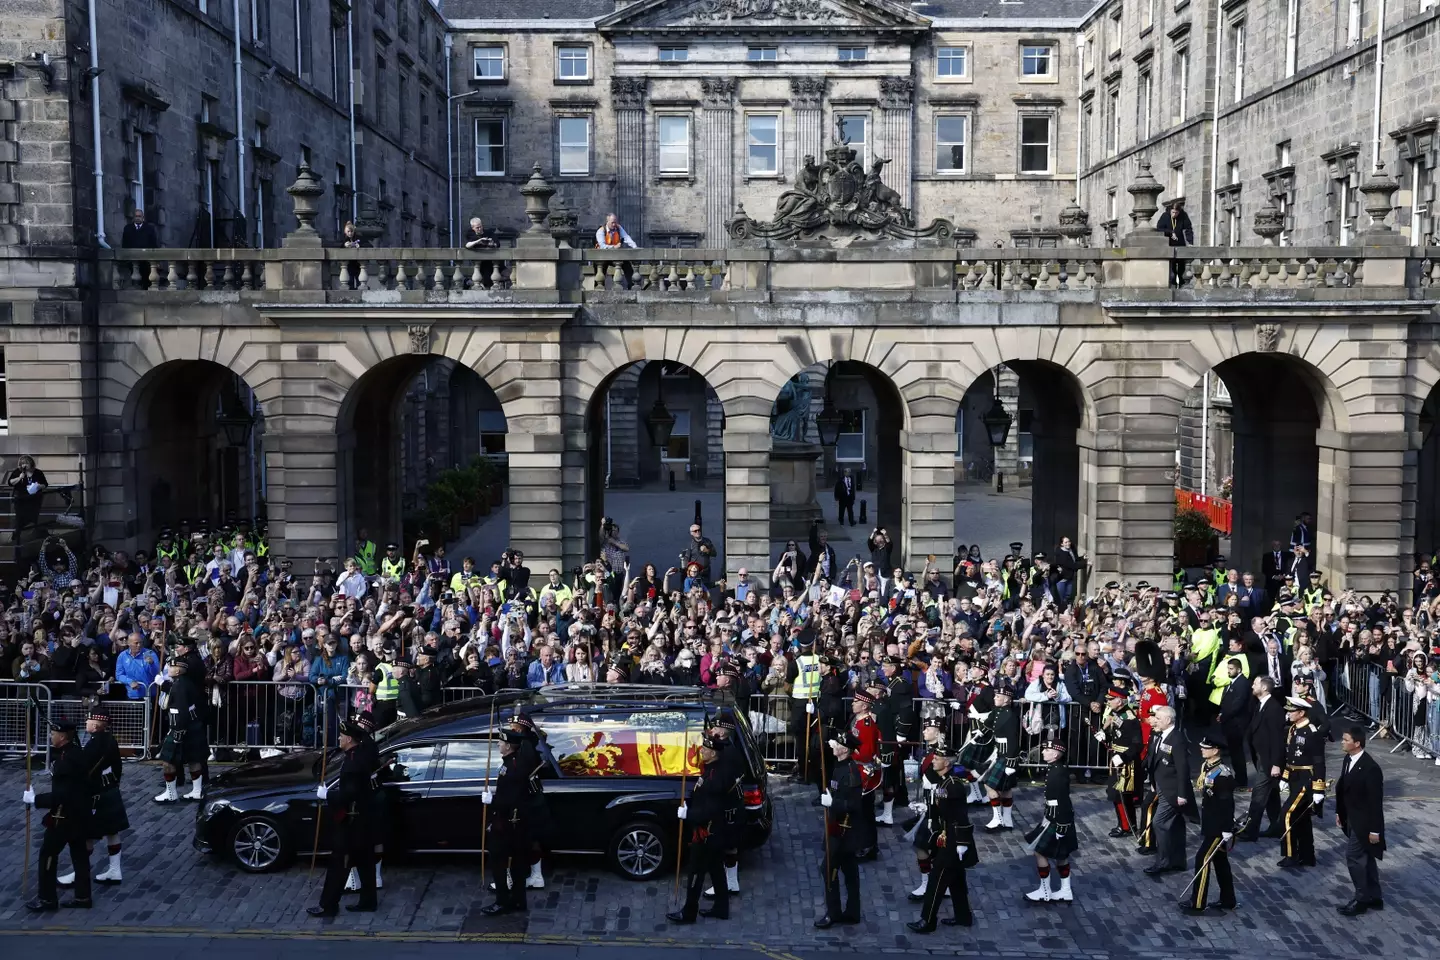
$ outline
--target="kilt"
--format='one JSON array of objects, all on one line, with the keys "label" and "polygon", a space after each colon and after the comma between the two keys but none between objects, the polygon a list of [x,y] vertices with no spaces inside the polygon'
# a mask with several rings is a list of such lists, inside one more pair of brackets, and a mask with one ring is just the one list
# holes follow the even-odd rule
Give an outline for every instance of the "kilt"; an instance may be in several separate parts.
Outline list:
[{"label": "kilt", "polygon": [[959,859],[962,867],[969,868],[977,866],[979,862],[978,851],[974,838],[974,825],[963,825],[958,827],[958,836],[947,836],[947,841],[953,845],[958,846],[962,845],[967,848],[966,853]]},{"label": "kilt", "polygon": [[996,749],[993,740],[977,741],[967,741],[961,749],[957,759],[958,765],[966,770],[974,771],[983,770]]},{"label": "kilt", "polygon": [[119,786],[106,789],[95,797],[94,811],[88,825],[87,839],[96,840],[118,834],[129,827],[128,818]]},{"label": "kilt", "polygon": [[1026,846],[1029,851],[1051,860],[1066,860],[1079,848],[1074,824],[1058,824],[1048,819],[1044,819],[1031,828],[1025,835]]},{"label": "kilt", "polygon": [[934,836],[930,828],[928,816],[921,816],[915,827],[913,846],[917,851],[928,854],[933,850],[933,840]]},{"label": "kilt", "polygon": [[997,755],[993,762],[980,781],[980,786],[1000,792],[1012,790],[1018,781],[1018,771],[1012,775],[1005,772],[1006,765],[1005,758]]},{"label": "kilt", "polygon": [[172,731],[166,735],[159,752],[158,757],[161,761],[172,766],[195,765],[205,762],[208,758],[209,752],[203,724],[191,724],[183,731]]}]

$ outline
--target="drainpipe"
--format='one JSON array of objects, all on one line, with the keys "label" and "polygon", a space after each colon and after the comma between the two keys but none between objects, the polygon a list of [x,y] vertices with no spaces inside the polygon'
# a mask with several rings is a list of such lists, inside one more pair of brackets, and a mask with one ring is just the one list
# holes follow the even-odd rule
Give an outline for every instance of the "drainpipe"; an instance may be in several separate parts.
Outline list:
[{"label": "drainpipe", "polygon": [[1381,119],[1384,59],[1383,49],[1386,9],[1386,0],[1379,0],[1376,44],[1376,60],[1375,93],[1373,115],[1373,150],[1372,171],[1378,168],[1381,162]]},{"label": "drainpipe", "polygon": [[1215,27],[1213,47],[1215,52],[1215,62],[1212,111],[1211,176],[1211,185],[1208,198],[1210,208],[1208,238],[1209,245],[1213,246],[1217,245],[1218,213],[1217,191],[1218,185],[1219,111],[1223,81],[1221,75],[1223,63],[1223,22],[1224,4],[1217,2],[1215,6]]},{"label": "drainpipe", "polygon": [[455,248],[457,244],[454,162],[453,134],[454,130],[454,116],[452,88],[452,75],[453,37],[447,32],[444,39],[446,70],[446,102],[447,174],[447,227],[449,235],[449,246]]},{"label": "drainpipe", "polygon": [[1076,98],[1077,109],[1076,140],[1077,144],[1076,165],[1077,172],[1075,185],[1074,200],[1076,206],[1081,206],[1081,179],[1083,172],[1081,168],[1081,161],[1084,151],[1083,135],[1084,137],[1083,122],[1084,105],[1082,99],[1085,69],[1084,59],[1086,46],[1084,29],[1077,35],[1077,75]]},{"label": "drainpipe", "polygon": [[1202,382],[1202,421],[1201,454],[1199,492],[1203,495],[1208,495],[1208,456],[1209,426],[1210,382],[1210,373],[1207,369]]},{"label": "drainpipe", "polygon": [[98,56],[98,40],[96,10],[97,0],[88,0],[88,23],[90,54],[90,92],[94,169],[96,208],[96,240],[99,248],[110,249],[106,236],[104,207],[105,203],[101,129],[101,113]]},{"label": "drainpipe", "polygon": [[[235,105],[238,191],[239,217],[243,223],[247,213],[246,200],[245,137],[240,6],[239,0],[232,0],[234,35],[234,55]],[[238,238],[232,238],[233,244]]]},{"label": "drainpipe", "polygon": [[355,70],[353,24],[353,7],[355,0],[351,0],[347,10],[346,28],[347,34],[347,54],[349,61],[349,108],[348,112],[350,169],[349,173],[351,192],[351,221],[358,219],[358,181],[356,135],[355,92]]}]

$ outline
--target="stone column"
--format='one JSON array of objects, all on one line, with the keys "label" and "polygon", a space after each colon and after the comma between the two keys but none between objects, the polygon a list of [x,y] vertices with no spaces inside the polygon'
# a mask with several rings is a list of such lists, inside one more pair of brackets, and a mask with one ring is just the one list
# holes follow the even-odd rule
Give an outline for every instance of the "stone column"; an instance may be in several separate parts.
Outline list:
[{"label": "stone column", "polygon": [[901,196],[903,206],[912,206],[913,103],[915,83],[911,76],[900,77],[881,77],[880,83],[881,129],[879,138],[886,152],[884,156],[892,161],[882,170],[882,180]]},{"label": "stone column", "polygon": [[995,395],[1012,419],[1012,426],[1003,447],[993,448],[995,474],[1003,475],[1006,488],[1013,491],[1019,487],[1019,424],[1020,378],[1013,368],[1002,364],[991,373],[996,378]]},{"label": "stone column", "polygon": [[726,223],[734,213],[734,114],[733,99],[737,81],[733,78],[702,78],[701,153],[705,169],[706,246],[721,247],[729,245]]},{"label": "stone column", "polygon": [[[510,544],[524,553],[527,564],[540,583],[549,568],[567,569],[565,558],[583,554],[585,531],[581,522],[573,529],[566,529],[566,513],[583,513],[585,446],[577,443],[575,434],[582,433],[562,416],[561,355],[558,331],[544,334],[541,340],[512,344],[507,351],[507,375],[495,379],[508,381],[498,392],[503,399],[510,392],[505,388],[523,385],[523,395],[511,400],[502,399],[507,420],[507,456],[509,468]],[[567,457],[567,442],[580,456]]]},{"label": "stone column", "polygon": [[955,417],[956,400],[951,396],[928,397],[911,403],[911,429],[900,434],[903,463],[904,504],[903,564],[906,570],[920,571],[929,555],[935,555],[943,573],[948,573],[955,540],[955,455],[957,448]]},{"label": "stone column", "polygon": [[614,152],[617,178],[616,197],[616,213],[622,224],[639,245],[645,243],[644,200],[646,188],[646,130],[645,115],[647,80],[642,77],[614,77],[611,81],[612,102],[616,119],[616,144]]},{"label": "stone column", "polygon": [[724,555],[727,576],[733,583],[736,570],[746,566],[754,580],[768,584],[772,567],[770,529],[770,459],[771,441],[768,403],[755,401],[743,413],[728,409],[723,436],[725,455],[725,532]]},{"label": "stone column", "polygon": [[823,103],[828,80],[822,76],[792,77],[790,84],[792,93],[791,104],[794,115],[796,143],[793,160],[793,169],[799,170],[805,156],[813,156],[818,163],[823,157],[824,140]]}]

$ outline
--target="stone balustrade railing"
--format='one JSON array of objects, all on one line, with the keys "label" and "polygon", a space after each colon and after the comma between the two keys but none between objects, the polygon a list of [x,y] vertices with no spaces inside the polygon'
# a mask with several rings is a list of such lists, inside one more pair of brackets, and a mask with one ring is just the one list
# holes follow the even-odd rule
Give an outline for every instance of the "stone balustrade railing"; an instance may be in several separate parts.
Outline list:
[{"label": "stone balustrade railing", "polygon": [[1131,248],[965,249],[871,249],[753,248],[596,250],[522,247],[482,251],[424,248],[289,248],[254,250],[105,250],[99,259],[99,282],[121,295],[203,295],[208,299],[246,299],[263,290],[265,298],[284,298],[284,291],[322,291],[339,303],[379,295],[454,300],[560,299],[575,302],[679,297],[715,300],[798,297],[814,291],[922,290],[928,298],[1005,297],[1056,291],[1110,298],[1122,291],[1170,287],[1175,273],[1184,281],[1173,297],[1247,298],[1263,291],[1292,291],[1307,298],[1346,297],[1351,288],[1369,288],[1384,298],[1440,299],[1440,248],[1371,247]]}]

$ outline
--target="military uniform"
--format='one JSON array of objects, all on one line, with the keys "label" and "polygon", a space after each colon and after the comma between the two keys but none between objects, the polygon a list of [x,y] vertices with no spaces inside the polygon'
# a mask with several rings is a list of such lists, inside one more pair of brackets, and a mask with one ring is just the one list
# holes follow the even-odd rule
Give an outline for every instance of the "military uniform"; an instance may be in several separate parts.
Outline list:
[{"label": "military uniform", "polygon": [[[1055,731],[1043,745],[1043,749],[1055,749],[1059,755],[1047,768],[1044,791],[1045,807],[1043,818],[1025,833],[1027,849],[1036,856],[1041,881],[1037,890],[1025,895],[1029,902],[1060,901],[1069,903],[1072,899],[1068,861],[1078,847],[1070,789],[1070,771],[1064,760],[1064,746]],[[1053,862],[1058,866],[1061,883],[1059,890],[1051,891],[1048,880],[1049,866]]]},{"label": "military uniform", "polygon": [[[123,769],[121,754],[115,737],[102,728],[91,735],[82,750],[89,774],[93,801],[93,810],[88,838],[93,841],[116,837],[130,826],[120,786]],[[121,879],[121,857],[119,844],[113,844],[109,849],[109,862],[105,871],[94,878],[103,883],[119,883]]]},{"label": "military uniform", "polygon": [[[881,731],[875,715],[854,716],[848,733],[856,739],[857,745],[851,755],[861,784],[862,798],[856,812],[866,823],[865,834],[872,837],[877,836],[875,801],[876,792],[880,790],[883,780]],[[854,698],[870,704],[873,711],[877,700],[865,691],[856,691]],[[872,857],[876,852],[874,844],[861,850],[861,856]]]},{"label": "military uniform", "polygon": [[[972,827],[969,820],[967,799],[969,778],[961,768],[953,766],[943,775],[927,770],[931,787],[928,792],[923,832],[928,849],[930,868],[923,896],[920,919],[907,925],[916,932],[934,931],[941,901],[949,893],[954,914],[941,922],[951,925],[972,926],[973,917],[968,898],[966,870],[979,862]],[[942,747],[937,753],[953,760],[954,753]]]},{"label": "military uniform", "polygon": [[[1209,885],[1213,877],[1219,883],[1220,897],[1217,906],[1230,910],[1237,905],[1231,867],[1228,856],[1235,832],[1234,809],[1235,772],[1231,767],[1221,762],[1218,753],[1214,760],[1204,760],[1195,783],[1195,794],[1200,807],[1201,842],[1194,859],[1195,876],[1192,881],[1191,895],[1179,905],[1189,913],[1197,913],[1207,908]],[[1219,742],[1207,738],[1200,741],[1201,748],[1221,749]]]},{"label": "military uniform", "polygon": [[375,862],[376,776],[380,766],[378,752],[366,729],[354,721],[346,721],[339,732],[357,741],[345,754],[336,786],[322,793],[323,807],[317,807],[317,816],[328,815],[331,821],[330,838],[330,853],[319,906],[308,909],[312,915],[329,916],[337,912],[348,867],[352,866],[358,873],[360,896],[359,902],[346,908],[351,911],[368,912],[377,909]]},{"label": "military uniform", "polygon": [[[872,802],[863,792],[861,771],[853,753],[861,744],[852,732],[837,733],[835,741],[843,744],[853,752],[845,758],[835,760],[828,782],[829,806],[825,807],[825,844],[823,865],[827,913],[814,924],[823,930],[837,923],[858,923],[860,919],[859,857],[861,852],[874,848],[876,841]],[[843,910],[839,883],[843,875],[848,900]],[[867,817],[864,813],[865,806],[871,806],[871,815]]]},{"label": "military uniform", "polygon": [[522,739],[517,746],[517,764],[525,776],[527,795],[526,801],[530,847],[528,856],[529,870],[525,883],[526,889],[544,889],[543,858],[549,847],[553,831],[553,823],[543,789],[542,779],[548,766],[547,758],[548,748],[532,720],[523,713],[517,713],[511,722],[511,728],[520,733]]},{"label": "military uniform", "polygon": [[159,803],[178,802],[182,797],[178,792],[177,781],[181,768],[188,767],[192,774],[192,789],[182,799],[199,801],[203,798],[203,770],[209,754],[206,720],[206,705],[201,682],[203,668],[197,672],[188,656],[171,654],[169,666],[185,666],[185,673],[165,680],[161,685],[161,693],[166,696],[166,713],[170,727],[159,752],[159,759],[177,772],[173,775],[167,774],[164,792],[153,799]]},{"label": "military uniform", "polygon": [[666,918],[677,923],[693,923],[696,917],[702,889],[708,876],[715,898],[713,908],[702,915],[723,919],[729,918],[729,890],[722,871],[723,857],[738,801],[738,780],[734,774],[734,765],[726,760],[725,754],[739,748],[708,734],[702,742],[705,747],[716,751],[716,757],[704,767],[693,791],[685,802],[686,820],[691,832],[688,856],[688,875],[685,902],[680,911],[668,913]]},{"label": "military uniform", "polygon": [[[887,781],[885,801],[903,806],[909,803],[908,787],[904,772],[904,763],[919,738],[919,723],[912,686],[898,671],[886,681],[887,700],[893,720],[893,758],[886,770]],[[897,665],[901,662],[896,658]]]},{"label": "military uniform", "polygon": [[1305,723],[1288,727],[1281,787],[1282,795],[1288,790],[1283,816],[1284,835],[1282,867],[1312,866],[1316,865],[1313,826],[1314,819],[1319,817],[1326,787],[1325,778],[1324,737],[1308,719],[1312,708],[1310,702],[1291,696],[1286,702],[1287,710],[1303,710],[1306,714]]},{"label": "military uniform", "polygon": [[981,781],[981,786],[996,794],[990,799],[992,819],[984,828],[991,830],[1013,829],[1013,805],[1008,795],[1017,783],[1021,741],[1020,709],[1013,700],[1018,692],[1012,681],[1002,680],[996,686],[996,691],[1010,693],[1011,703],[993,708],[985,722],[995,746],[993,758]]},{"label": "military uniform", "polygon": [[[529,774],[522,765],[520,751],[503,756],[501,770],[495,782],[486,840],[497,901],[481,910],[488,915],[526,910],[524,865],[528,862],[531,852],[532,803],[530,795],[531,785]],[[502,733],[504,741],[519,746],[523,741],[522,735],[513,728]]]},{"label": "military uniform", "polygon": [[51,790],[34,796],[33,802],[36,807],[48,811],[43,819],[44,831],[40,849],[39,884],[38,897],[26,904],[30,910],[38,912],[56,909],[58,860],[60,852],[68,847],[75,870],[75,893],[70,905],[89,907],[91,903],[91,877],[87,844],[89,833],[92,795],[90,781],[83,751],[76,739],[76,730],[73,722],[52,723],[52,730],[69,732],[69,740],[64,746],[52,749]]},{"label": "military uniform", "polygon": [[1137,774],[1142,744],[1141,724],[1128,699],[1128,693],[1123,689],[1111,687],[1098,734],[1107,749],[1109,776],[1107,787],[1107,797],[1116,811],[1117,825],[1110,833],[1110,837],[1123,837],[1138,831],[1137,813],[1139,804],[1140,779]]}]

